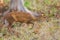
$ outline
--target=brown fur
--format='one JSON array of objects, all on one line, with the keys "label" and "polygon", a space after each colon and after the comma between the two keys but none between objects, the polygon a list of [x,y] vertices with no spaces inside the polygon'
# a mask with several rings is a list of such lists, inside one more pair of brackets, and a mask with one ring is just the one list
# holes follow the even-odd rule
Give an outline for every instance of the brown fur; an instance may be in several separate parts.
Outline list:
[{"label": "brown fur", "polygon": [[5,15],[4,18],[5,19],[8,21],[9,25],[12,25],[13,22],[19,22],[24,23],[28,23],[32,21],[36,21],[38,19],[34,17],[33,17],[28,13],[20,11],[21,12],[14,11],[12,12],[11,12]]}]

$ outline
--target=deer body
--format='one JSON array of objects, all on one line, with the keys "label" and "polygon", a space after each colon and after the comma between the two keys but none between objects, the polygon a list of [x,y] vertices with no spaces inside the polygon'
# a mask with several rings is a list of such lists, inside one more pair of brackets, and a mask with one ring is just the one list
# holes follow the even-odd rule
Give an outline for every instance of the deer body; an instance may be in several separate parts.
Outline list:
[{"label": "deer body", "polygon": [[13,22],[17,22],[26,23],[31,23],[31,21],[36,21],[38,19],[34,17],[33,17],[28,13],[20,11],[21,12],[15,11],[13,12],[9,12],[11,13],[7,14],[4,16],[4,20],[8,21],[8,24],[11,26]]},{"label": "deer body", "polygon": [[[23,22],[27,23],[33,20],[35,20],[33,21],[37,20],[36,15],[34,15],[38,13],[36,13],[34,14],[26,11],[22,4],[22,1],[20,0],[11,0],[10,3],[9,11],[10,10],[16,10],[5,14],[3,18],[3,19],[8,21],[9,25],[13,25],[12,24],[14,21]],[[38,17],[40,15],[39,13]]]}]

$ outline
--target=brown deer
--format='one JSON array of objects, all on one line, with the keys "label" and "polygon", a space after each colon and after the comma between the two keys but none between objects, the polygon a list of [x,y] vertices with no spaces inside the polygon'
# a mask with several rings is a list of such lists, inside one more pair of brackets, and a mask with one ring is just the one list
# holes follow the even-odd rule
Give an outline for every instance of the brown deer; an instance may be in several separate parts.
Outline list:
[{"label": "brown deer", "polygon": [[[31,23],[31,21],[35,21],[39,19],[40,14],[35,13],[35,14],[31,13],[28,12],[24,9],[23,5],[22,5],[20,0],[11,0],[10,7],[9,7],[9,10],[11,10],[12,11],[4,14],[3,18],[2,19],[3,19],[4,23],[6,23],[7,24],[8,23],[8,29],[11,29],[12,25],[13,22],[21,22],[21,23]],[[7,20],[5,21],[5,20]],[[37,14],[37,15],[36,14]],[[7,21],[7,22],[6,21]]]}]

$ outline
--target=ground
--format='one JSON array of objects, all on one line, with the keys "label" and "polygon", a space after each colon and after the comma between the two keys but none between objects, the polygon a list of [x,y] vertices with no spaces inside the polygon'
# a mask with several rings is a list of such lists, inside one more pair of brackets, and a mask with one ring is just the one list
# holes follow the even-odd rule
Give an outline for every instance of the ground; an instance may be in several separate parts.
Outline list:
[{"label": "ground", "polygon": [[[48,0],[46,0],[39,5],[41,6],[41,10],[38,11],[42,11],[43,14],[42,14],[42,16],[40,16],[40,20],[38,21],[33,22],[33,24],[30,23],[30,24],[26,24],[26,23],[14,22],[12,25],[13,27],[12,27],[12,30],[9,31],[8,29],[7,26],[2,24],[2,20],[0,20],[0,23],[1,25],[0,25],[0,40],[60,40],[60,4],[59,3],[60,3],[60,1],[59,0],[53,0],[53,2],[51,3],[52,0],[51,1],[50,0],[48,1]],[[14,30],[12,31],[12,30]],[[42,0],[43,1],[43,0]],[[45,3],[44,2],[45,2]],[[43,3],[44,3],[44,4]],[[38,12],[39,13],[39,12]],[[3,25],[3,26],[2,25]]]}]

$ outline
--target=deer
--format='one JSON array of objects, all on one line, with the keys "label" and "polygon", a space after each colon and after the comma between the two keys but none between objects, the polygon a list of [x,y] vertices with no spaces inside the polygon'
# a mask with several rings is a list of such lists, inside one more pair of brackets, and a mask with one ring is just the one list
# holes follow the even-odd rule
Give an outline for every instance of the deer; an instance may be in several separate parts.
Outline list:
[{"label": "deer", "polygon": [[26,24],[31,23],[33,22],[31,21],[35,21],[39,20],[40,14],[39,14],[32,12],[28,12],[26,9],[26,7],[25,9],[22,3],[22,0],[10,0],[9,9],[9,11],[4,13],[2,20],[3,20],[4,24],[8,24],[8,26],[7,26],[9,30],[10,32],[11,30],[13,21],[14,22],[28,23]]},{"label": "deer", "polygon": [[[33,12],[29,12],[29,10],[23,6],[23,1],[22,0],[10,0],[10,4],[9,4],[9,12],[6,13],[4,13],[4,17],[5,17],[12,14],[15,14],[18,15],[18,12],[19,14],[23,14],[23,15],[25,14],[25,15],[30,15],[31,16],[31,18],[35,18],[41,15]],[[15,13],[12,13],[12,12],[15,12]],[[27,9],[27,10],[26,9]],[[17,13],[16,12],[17,12]],[[28,16],[27,17],[28,17]]]}]

